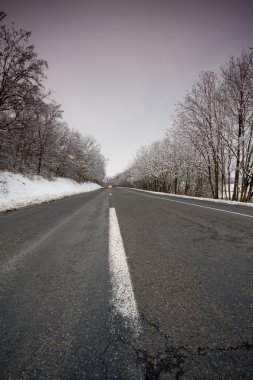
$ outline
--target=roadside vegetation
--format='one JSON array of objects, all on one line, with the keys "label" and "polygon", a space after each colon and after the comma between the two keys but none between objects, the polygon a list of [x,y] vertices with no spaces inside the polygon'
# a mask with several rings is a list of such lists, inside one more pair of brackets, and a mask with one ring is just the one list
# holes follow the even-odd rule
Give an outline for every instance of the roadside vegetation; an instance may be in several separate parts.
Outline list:
[{"label": "roadside vegetation", "polygon": [[5,12],[0,12],[0,146],[0,170],[32,175],[36,174],[48,178],[55,176],[69,178],[79,182],[101,182],[105,175],[105,159],[101,153],[99,143],[91,136],[85,136],[70,128],[63,120],[61,106],[51,99],[51,94],[44,88],[45,72],[48,66],[46,61],[38,58],[35,48],[30,42],[31,33],[21,29],[17,31],[13,23],[10,28],[3,24],[6,17]]},{"label": "roadside vegetation", "polygon": [[246,202],[252,201],[253,191],[253,53],[243,51],[238,59],[233,57],[216,73],[209,71],[202,72],[199,76],[198,80],[177,105],[172,127],[167,130],[164,139],[143,147],[137,152],[135,158],[127,170],[115,177],[115,183],[142,189],[186,195],[219,198],[230,200]]}]

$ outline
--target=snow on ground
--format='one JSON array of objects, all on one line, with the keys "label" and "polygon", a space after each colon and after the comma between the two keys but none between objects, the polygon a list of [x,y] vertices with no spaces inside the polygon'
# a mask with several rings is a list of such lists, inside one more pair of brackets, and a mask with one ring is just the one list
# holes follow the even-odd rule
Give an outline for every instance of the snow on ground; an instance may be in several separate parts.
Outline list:
[{"label": "snow on ground", "polygon": [[200,197],[196,197],[183,195],[179,195],[168,193],[152,191],[145,190],[133,188],[135,190],[151,193],[159,195],[164,195],[168,196],[175,197],[190,199],[206,201],[210,201],[212,202],[225,204],[236,205],[244,206],[253,207],[253,203],[246,203],[234,201],[232,201],[221,199],[206,198]]},{"label": "snow on ground", "polygon": [[50,181],[40,176],[26,177],[20,174],[16,174],[4,171],[6,172],[0,172],[0,211],[6,211],[30,205],[37,204],[49,201],[80,193],[92,191],[102,187],[94,183],[86,183],[80,184],[72,180],[63,178],[56,178]]}]

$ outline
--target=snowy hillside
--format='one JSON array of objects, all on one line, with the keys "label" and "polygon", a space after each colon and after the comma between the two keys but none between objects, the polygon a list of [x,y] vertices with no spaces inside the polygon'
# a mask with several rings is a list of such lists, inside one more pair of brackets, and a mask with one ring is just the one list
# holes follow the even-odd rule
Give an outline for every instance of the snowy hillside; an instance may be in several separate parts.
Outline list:
[{"label": "snowy hillside", "polygon": [[101,188],[100,186],[94,183],[86,183],[80,184],[70,179],[56,178],[51,181],[45,179],[39,176],[34,176],[30,178],[24,176],[20,174],[16,174],[8,172],[0,172],[0,211],[4,211],[18,208],[29,205],[36,204],[80,193],[92,191]]}]

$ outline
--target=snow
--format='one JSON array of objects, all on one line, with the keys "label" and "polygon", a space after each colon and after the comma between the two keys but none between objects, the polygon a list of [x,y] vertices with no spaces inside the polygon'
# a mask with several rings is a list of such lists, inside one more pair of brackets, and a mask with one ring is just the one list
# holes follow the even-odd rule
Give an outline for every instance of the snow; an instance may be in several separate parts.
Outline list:
[{"label": "snow", "polygon": [[84,183],[80,184],[72,180],[64,178],[59,178],[57,177],[50,181],[40,176],[29,177],[22,175],[4,171],[5,172],[0,172],[0,211],[5,211],[15,209],[22,207],[54,200],[81,193],[92,191],[101,188],[98,184],[92,183]]},{"label": "snow", "polygon": [[135,188],[131,188],[134,190],[144,192],[151,193],[159,195],[164,195],[172,197],[176,197],[181,198],[198,200],[205,201],[209,201],[211,202],[224,204],[237,205],[249,207],[253,207],[253,203],[246,203],[235,201],[226,200],[222,199],[217,199],[209,198],[197,197],[182,195],[178,195],[169,193],[152,191],[144,190]]}]

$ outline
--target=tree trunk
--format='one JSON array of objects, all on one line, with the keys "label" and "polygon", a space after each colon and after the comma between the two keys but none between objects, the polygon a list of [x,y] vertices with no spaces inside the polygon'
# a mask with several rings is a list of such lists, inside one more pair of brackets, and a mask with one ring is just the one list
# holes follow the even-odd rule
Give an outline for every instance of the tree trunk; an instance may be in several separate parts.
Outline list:
[{"label": "tree trunk", "polygon": [[37,174],[40,175],[41,171],[42,164],[43,152],[43,146],[40,146],[39,157],[38,165],[38,169]]},{"label": "tree trunk", "polygon": [[251,180],[248,188],[248,192],[247,196],[245,200],[245,202],[250,202],[253,196],[253,177],[251,177]]},{"label": "tree trunk", "polygon": [[[237,149],[236,166],[234,184],[234,189],[233,193],[232,200],[236,201],[238,200],[239,192],[239,184],[240,164],[240,156],[241,150],[240,143],[240,139],[242,135],[243,125],[243,118],[242,111],[239,112],[238,123],[238,142]],[[241,93],[241,100],[243,97],[243,94]],[[243,106],[242,101],[242,99],[241,102],[241,107]]]},{"label": "tree trunk", "polygon": [[178,186],[178,179],[179,178],[175,177],[174,182],[174,190],[175,194],[177,194]]},{"label": "tree trunk", "polygon": [[219,166],[217,160],[215,162],[215,175],[214,182],[215,180],[214,195],[214,199],[218,199],[219,197]]}]

